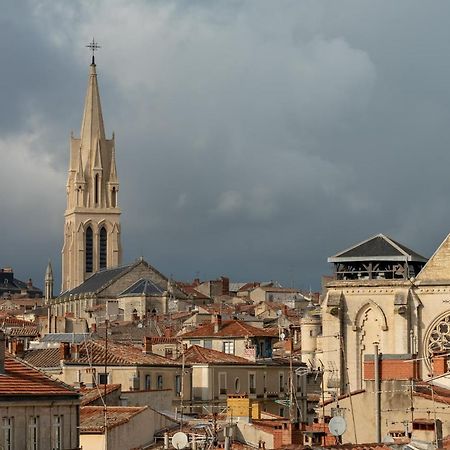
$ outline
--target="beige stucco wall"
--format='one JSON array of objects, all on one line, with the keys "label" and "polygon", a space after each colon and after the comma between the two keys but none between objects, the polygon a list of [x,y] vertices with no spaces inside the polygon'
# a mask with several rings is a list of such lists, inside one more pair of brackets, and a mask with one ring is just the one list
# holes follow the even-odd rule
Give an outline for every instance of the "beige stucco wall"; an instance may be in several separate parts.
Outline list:
[{"label": "beige stucco wall", "polygon": [[[39,439],[39,450],[51,450],[54,442],[53,427],[52,428],[53,416],[58,415],[63,415],[63,448],[75,448],[78,444],[78,401],[53,399],[47,400],[38,400],[31,397],[26,400],[15,399],[17,400],[9,402],[4,401],[0,402],[0,417],[13,417],[13,422],[14,448],[19,449],[26,449],[29,438],[29,419],[33,416],[39,416],[39,422],[38,433]],[[0,443],[4,439],[2,426],[0,428]]]},{"label": "beige stucco wall", "polygon": [[[375,398],[373,390],[373,383],[370,382],[367,391],[352,396],[353,414],[349,397],[339,400],[339,407],[344,409],[344,415],[347,425],[347,430],[343,436],[343,443],[355,443],[353,417],[355,422],[357,432],[356,436],[358,443],[376,442],[375,427]],[[391,430],[404,430],[403,420],[408,422],[410,427],[411,414],[410,410],[411,404],[407,381],[383,382],[381,390],[381,431],[382,439]],[[419,397],[413,396],[414,418],[434,418],[434,411],[436,411],[436,418],[443,421],[443,436],[450,434],[450,424],[446,411],[448,406]],[[331,408],[337,407],[334,402],[325,407],[325,415],[331,415]]]},{"label": "beige stucco wall", "polygon": [[[274,402],[277,399],[285,398],[288,393],[289,371],[289,366],[263,366],[259,365],[239,366],[228,365],[224,366],[218,365],[194,364],[192,370],[193,400],[200,400],[204,401],[219,400],[226,402],[227,395],[242,394],[248,394],[250,398],[259,400],[262,404],[262,409],[278,415],[282,409],[286,415],[289,409]],[[302,411],[303,417],[306,417],[306,405],[301,395],[306,391],[306,377],[298,376],[294,375],[294,390],[299,403],[302,407]],[[250,395],[249,391],[249,374],[255,374],[255,393]],[[225,374],[227,393],[221,394],[219,381],[221,374]],[[279,386],[281,373],[283,375],[284,385],[284,392],[280,392]],[[236,391],[236,380],[238,380],[239,389]]]},{"label": "beige stucco wall", "polygon": [[[136,390],[145,390],[145,385],[146,375],[150,375],[151,383],[151,389],[158,389],[157,382],[158,375],[162,375],[163,379],[162,389],[169,389],[175,392],[175,375],[181,375],[181,367],[176,367],[126,366],[122,367],[114,366],[108,366],[107,370],[109,374],[108,384],[121,384],[123,391]],[[72,385],[80,381],[87,385],[92,385],[92,370],[90,366],[65,364],[63,367],[62,374],[58,377],[63,381]],[[189,399],[191,385],[189,372],[184,374],[184,385],[185,399]],[[97,374],[104,373],[104,366],[93,366]],[[135,386],[133,381],[137,376],[139,383]]]},{"label": "beige stucco wall", "polygon": [[[107,446],[108,450],[125,450],[139,448],[154,441],[155,425],[156,424],[155,417],[156,413],[149,408],[147,409],[132,417],[129,422],[119,425],[108,430],[107,435]],[[80,440],[83,450],[98,450],[104,448],[104,434],[80,434]]]}]

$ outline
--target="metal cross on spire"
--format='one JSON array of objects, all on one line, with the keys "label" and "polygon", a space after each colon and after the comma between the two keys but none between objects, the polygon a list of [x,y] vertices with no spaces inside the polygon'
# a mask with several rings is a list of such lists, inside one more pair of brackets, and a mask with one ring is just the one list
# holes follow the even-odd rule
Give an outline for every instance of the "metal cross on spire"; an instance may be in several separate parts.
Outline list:
[{"label": "metal cross on spire", "polygon": [[88,48],[92,51],[92,64],[95,64],[95,58],[94,54],[96,50],[100,49],[102,47],[96,42],[95,41],[93,37],[92,42],[85,46]]}]

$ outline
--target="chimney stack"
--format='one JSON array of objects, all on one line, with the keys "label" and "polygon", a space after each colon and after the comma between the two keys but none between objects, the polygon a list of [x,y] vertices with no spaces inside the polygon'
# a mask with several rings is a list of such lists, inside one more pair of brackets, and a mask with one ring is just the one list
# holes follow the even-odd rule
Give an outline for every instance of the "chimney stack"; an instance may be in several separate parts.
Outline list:
[{"label": "chimney stack", "polygon": [[216,333],[220,330],[222,323],[222,319],[220,314],[214,314],[211,319],[211,321],[214,325],[214,333]]},{"label": "chimney stack", "polygon": [[5,336],[4,332],[0,330],[0,374],[4,374],[5,372],[5,344],[6,346]]},{"label": "chimney stack", "polygon": [[60,344],[60,360],[70,360],[70,344],[65,342],[64,342]]},{"label": "chimney stack", "polygon": [[143,352],[147,354],[152,353],[152,341],[151,337],[145,336],[144,339]]}]

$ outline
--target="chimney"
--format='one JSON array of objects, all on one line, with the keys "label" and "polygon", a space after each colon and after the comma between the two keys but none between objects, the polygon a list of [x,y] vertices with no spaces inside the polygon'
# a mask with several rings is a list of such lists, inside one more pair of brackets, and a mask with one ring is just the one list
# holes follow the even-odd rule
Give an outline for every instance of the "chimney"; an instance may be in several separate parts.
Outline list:
[{"label": "chimney", "polygon": [[70,351],[71,355],[70,356],[74,359],[78,359],[79,357],[79,344],[73,343],[75,344],[71,344]]},{"label": "chimney", "polygon": [[11,353],[15,356],[20,357],[18,358],[23,358],[24,354],[24,342],[20,340],[13,340],[11,344]]},{"label": "chimney", "polygon": [[60,360],[70,360],[70,344],[64,342],[60,344],[60,350],[59,355],[60,353]]},{"label": "chimney", "polygon": [[4,332],[0,330],[0,374],[4,374],[5,372],[5,336]]},{"label": "chimney", "polygon": [[229,295],[229,278],[227,277],[223,277],[223,276],[221,277],[222,283],[222,295]]},{"label": "chimney", "polygon": [[220,330],[222,323],[222,319],[220,314],[215,314],[211,317],[211,321],[214,325],[214,333],[216,333]]},{"label": "chimney", "polygon": [[172,329],[170,327],[166,327],[164,331],[164,337],[171,337],[172,335]]},{"label": "chimney", "polygon": [[152,341],[151,337],[145,336],[144,339],[143,348],[143,352],[147,354],[152,353]]}]

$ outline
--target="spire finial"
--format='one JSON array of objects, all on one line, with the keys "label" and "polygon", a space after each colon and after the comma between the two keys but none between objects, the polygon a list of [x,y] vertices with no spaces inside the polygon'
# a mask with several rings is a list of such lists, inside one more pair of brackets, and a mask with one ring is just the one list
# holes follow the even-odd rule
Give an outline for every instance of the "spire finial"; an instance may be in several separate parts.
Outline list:
[{"label": "spire finial", "polygon": [[92,51],[92,65],[95,65],[95,58],[94,54],[96,50],[100,49],[102,47],[96,42],[95,41],[93,36],[92,42],[85,46],[88,48]]}]

